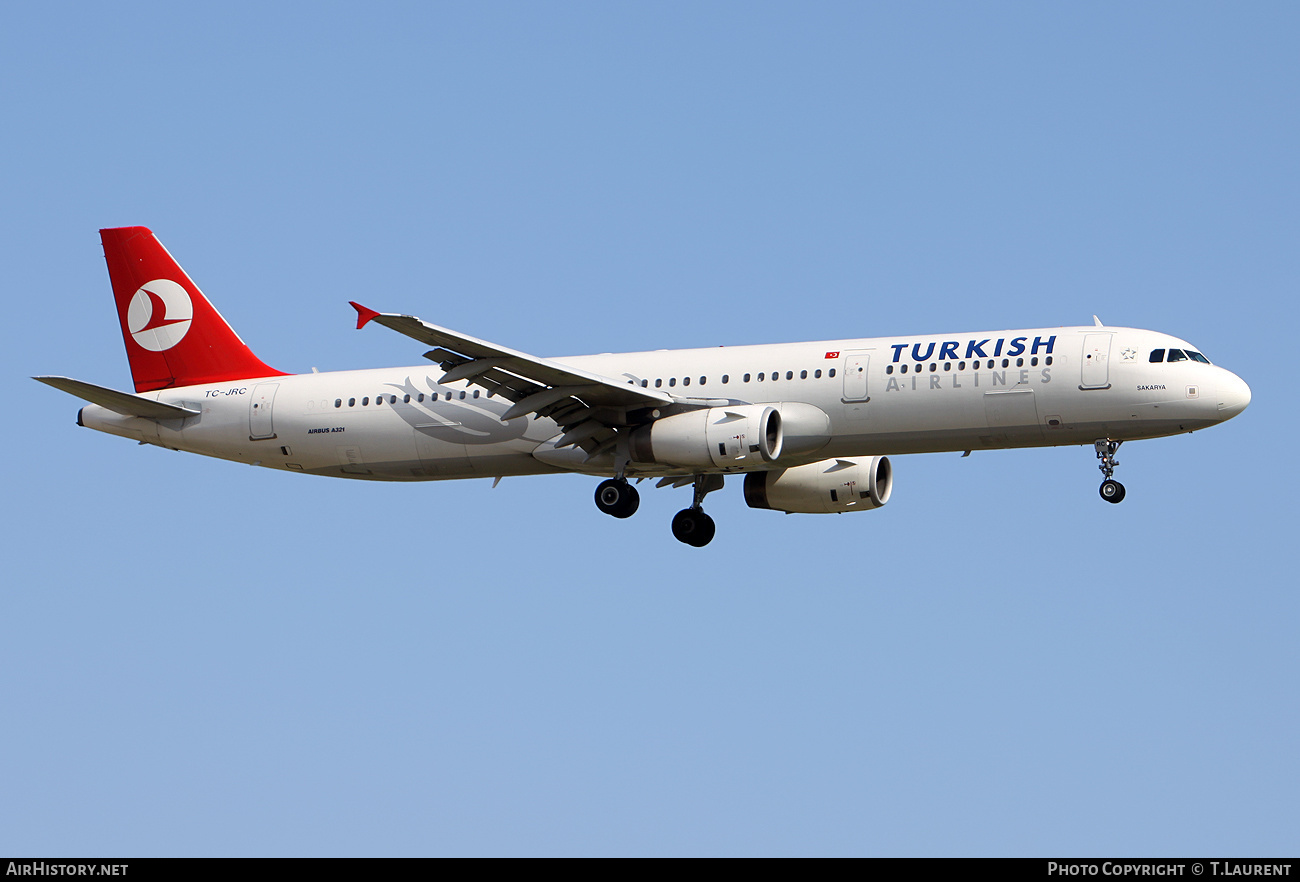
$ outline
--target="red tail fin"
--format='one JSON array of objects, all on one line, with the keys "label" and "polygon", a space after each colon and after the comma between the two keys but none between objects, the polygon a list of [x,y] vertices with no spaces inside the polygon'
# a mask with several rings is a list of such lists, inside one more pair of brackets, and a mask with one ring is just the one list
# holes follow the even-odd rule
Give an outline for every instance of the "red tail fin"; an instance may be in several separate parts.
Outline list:
[{"label": "red tail fin", "polygon": [[100,232],[136,391],[143,392],[170,387],[286,375],[263,364],[235,333],[148,228],[142,227],[103,229]]}]

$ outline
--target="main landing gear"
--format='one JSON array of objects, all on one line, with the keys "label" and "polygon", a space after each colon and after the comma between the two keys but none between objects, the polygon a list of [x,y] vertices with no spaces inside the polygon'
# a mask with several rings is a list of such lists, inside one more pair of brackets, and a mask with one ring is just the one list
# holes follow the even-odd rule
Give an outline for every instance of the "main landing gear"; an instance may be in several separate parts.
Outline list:
[{"label": "main landing gear", "polygon": [[672,531],[675,538],[684,543],[696,547],[703,547],[710,543],[714,537],[716,529],[715,521],[701,509],[703,500],[708,493],[723,488],[723,475],[695,475],[693,485],[693,502],[690,508],[684,509],[675,515],[672,522]]},{"label": "main landing gear", "polygon": [[616,478],[603,481],[597,488],[595,495],[595,501],[598,508],[605,513],[620,519],[632,516],[638,509],[640,500],[638,491],[624,478]]},{"label": "main landing gear", "polygon": [[[672,531],[675,538],[684,543],[696,547],[704,547],[714,538],[716,527],[712,518],[703,511],[702,502],[707,493],[723,488],[723,477],[719,475],[698,475],[691,478],[665,479],[668,483],[676,480],[693,483],[694,493],[692,506],[675,514],[672,523]],[[628,518],[639,508],[639,493],[624,477],[617,477],[600,482],[595,493],[596,506],[603,512],[617,518]]]},{"label": "main landing gear", "polygon": [[1113,473],[1119,462],[1114,457],[1123,442],[1106,439],[1101,439],[1094,442],[1096,456],[1102,463],[1098,466],[1105,478],[1100,486],[1099,491],[1101,498],[1111,503],[1119,503],[1124,499],[1126,490],[1121,483],[1113,479]]}]

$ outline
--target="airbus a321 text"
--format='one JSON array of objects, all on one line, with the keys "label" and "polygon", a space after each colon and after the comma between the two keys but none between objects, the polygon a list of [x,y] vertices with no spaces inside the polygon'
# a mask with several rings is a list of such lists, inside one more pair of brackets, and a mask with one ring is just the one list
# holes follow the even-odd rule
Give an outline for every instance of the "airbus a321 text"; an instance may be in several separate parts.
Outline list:
[{"label": "airbus a321 text", "polygon": [[1102,499],[1117,504],[1126,492],[1113,476],[1120,443],[1199,430],[1235,417],[1251,402],[1249,386],[1186,342],[1163,333],[1101,325],[985,332],[541,358],[440,327],[407,315],[380,313],[354,302],[360,328],[373,321],[428,346],[426,366],[287,375],[266,365],[246,346],[147,228],[102,229],[101,236],[135,388],[135,395],[55,375],[34,378],[87,401],[77,424],[150,444],[293,472],[370,480],[417,481],[572,472],[604,478],[594,492],[598,509],[619,519],[633,515],[640,501],[632,479],[694,489],[692,503],[672,519],[673,536],[692,546],[707,545],[716,529],[701,503],[731,475],[741,477],[748,506],[791,513],[840,513],[880,508],[890,500],[893,478],[890,454],[1092,444],[1100,462]]}]

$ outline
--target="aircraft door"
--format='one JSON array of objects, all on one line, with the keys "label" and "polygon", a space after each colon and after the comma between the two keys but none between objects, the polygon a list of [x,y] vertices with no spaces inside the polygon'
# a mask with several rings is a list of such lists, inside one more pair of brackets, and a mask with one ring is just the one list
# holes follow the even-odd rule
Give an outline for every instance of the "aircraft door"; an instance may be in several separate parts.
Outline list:
[{"label": "aircraft door", "polygon": [[1108,358],[1113,334],[1085,334],[1081,361],[1081,376],[1080,389],[1105,389],[1110,387],[1108,376]]},{"label": "aircraft door", "polygon": [[868,392],[869,365],[870,351],[845,352],[842,364],[843,378],[843,392],[842,401],[846,407],[846,414],[850,419],[861,420],[867,417],[866,403],[870,400]]},{"label": "aircraft door", "polygon": [[276,437],[273,424],[273,403],[278,386],[274,383],[257,384],[253,389],[250,403],[249,418],[249,434],[250,440],[274,439]]},{"label": "aircraft door", "polygon": [[869,352],[851,352],[845,354],[843,369],[844,390],[843,397],[844,402],[857,401],[864,401],[868,399],[868,382]]}]

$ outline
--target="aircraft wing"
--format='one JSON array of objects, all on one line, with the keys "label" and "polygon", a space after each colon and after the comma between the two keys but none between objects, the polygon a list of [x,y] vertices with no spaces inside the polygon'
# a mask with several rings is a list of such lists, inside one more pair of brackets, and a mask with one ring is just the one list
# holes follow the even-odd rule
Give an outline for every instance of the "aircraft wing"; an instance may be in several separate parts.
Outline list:
[{"label": "aircraft wing", "polygon": [[424,355],[446,370],[440,382],[465,381],[485,388],[490,396],[499,396],[515,403],[501,416],[504,421],[531,414],[552,419],[566,431],[557,446],[577,445],[593,456],[612,448],[618,428],[633,425],[628,412],[673,404],[677,400],[664,392],[641,387],[631,379],[615,379],[507,348],[425,322],[413,316],[380,313],[351,301],[358,314],[358,329],[373,321],[435,348]]},{"label": "aircraft wing", "polygon": [[190,408],[167,404],[133,394],[120,391],[61,376],[38,376],[33,379],[125,416],[139,417],[154,420],[180,419],[199,415],[200,411]]}]

